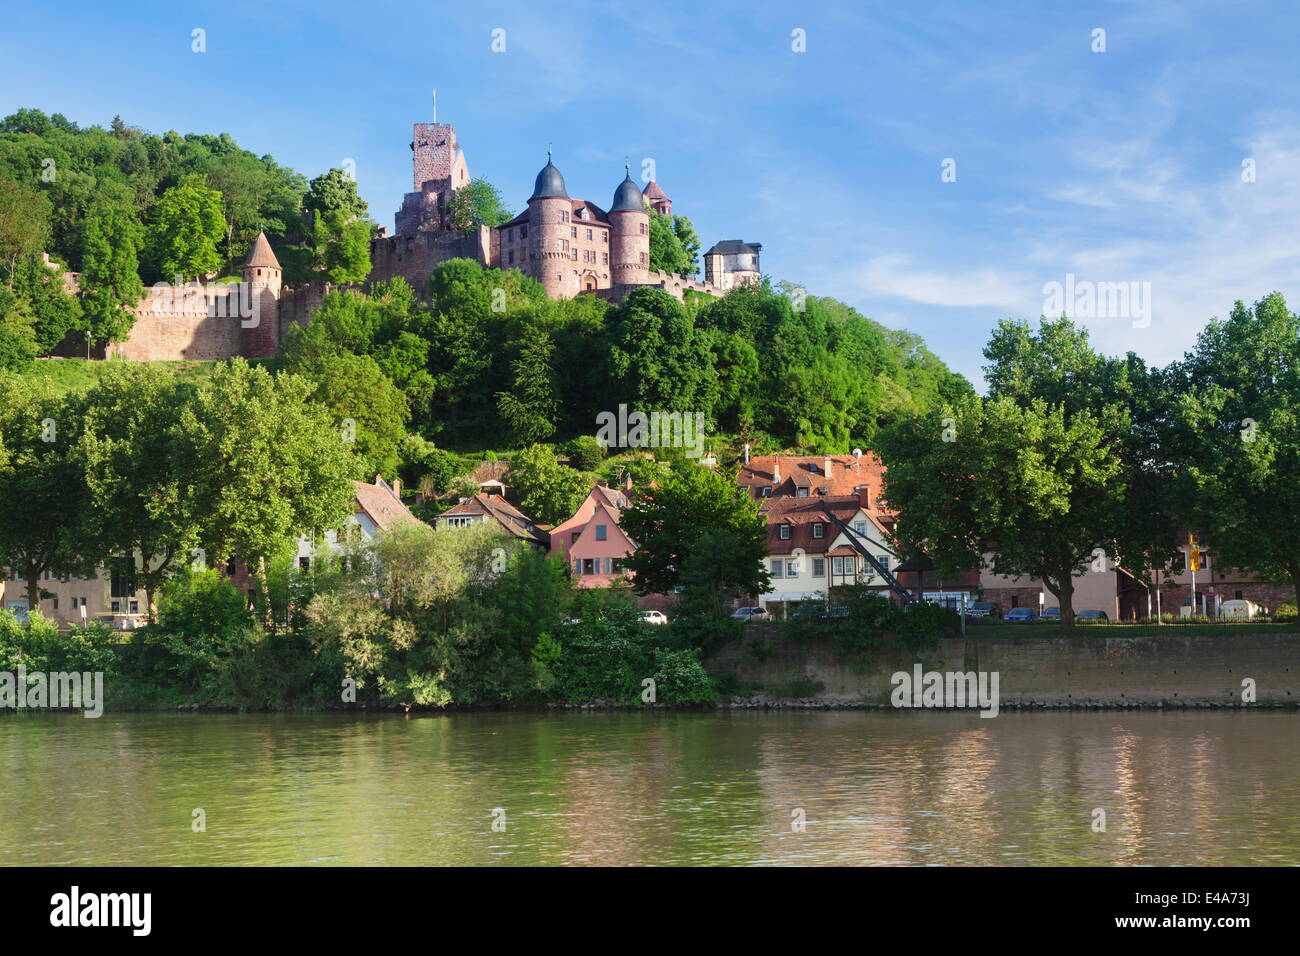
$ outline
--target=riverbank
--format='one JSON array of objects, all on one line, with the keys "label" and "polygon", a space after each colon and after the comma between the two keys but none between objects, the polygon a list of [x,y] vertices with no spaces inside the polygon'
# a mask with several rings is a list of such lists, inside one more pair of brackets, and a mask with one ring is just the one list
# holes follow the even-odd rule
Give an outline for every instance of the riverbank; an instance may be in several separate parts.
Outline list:
[{"label": "riverbank", "polygon": [[743,707],[806,707],[889,708],[894,674],[921,664],[924,671],[997,673],[1000,706],[1005,709],[1212,709],[1242,706],[1295,707],[1300,703],[1300,634],[1251,632],[1224,637],[1180,634],[1120,638],[1100,636],[988,639],[976,636],[943,639],[919,660],[881,660],[868,667],[854,666],[835,654],[829,640],[770,637],[758,643],[747,638],[726,646],[706,665],[712,675],[734,685],[728,698]]}]

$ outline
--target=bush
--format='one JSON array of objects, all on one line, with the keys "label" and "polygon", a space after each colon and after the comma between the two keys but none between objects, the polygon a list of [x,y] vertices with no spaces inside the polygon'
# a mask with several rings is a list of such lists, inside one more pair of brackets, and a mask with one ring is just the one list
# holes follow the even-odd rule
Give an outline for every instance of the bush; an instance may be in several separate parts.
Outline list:
[{"label": "bush", "polygon": [[595,471],[603,461],[604,455],[604,450],[600,443],[592,436],[583,435],[565,444],[563,451],[568,457],[572,466],[579,471],[588,472]]}]

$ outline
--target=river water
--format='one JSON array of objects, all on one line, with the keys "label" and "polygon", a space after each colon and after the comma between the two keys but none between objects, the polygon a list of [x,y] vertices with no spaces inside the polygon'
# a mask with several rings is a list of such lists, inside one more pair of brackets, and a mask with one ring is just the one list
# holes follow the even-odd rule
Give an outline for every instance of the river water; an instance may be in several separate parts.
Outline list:
[{"label": "river water", "polygon": [[1004,713],[993,720],[955,712],[481,714],[428,717],[308,715],[3,715],[0,726],[0,864],[309,864],[841,864],[868,865],[999,864],[1300,864],[1300,714],[1292,712]]}]

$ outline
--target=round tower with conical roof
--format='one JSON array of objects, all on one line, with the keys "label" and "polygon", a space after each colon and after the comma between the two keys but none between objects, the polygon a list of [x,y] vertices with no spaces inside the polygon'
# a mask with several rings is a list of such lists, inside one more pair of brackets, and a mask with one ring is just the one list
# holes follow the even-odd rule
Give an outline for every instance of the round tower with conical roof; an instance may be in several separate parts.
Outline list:
[{"label": "round tower with conical roof", "polygon": [[653,178],[646,185],[643,191],[643,195],[650,208],[656,212],[667,215],[672,215],[672,201]]},{"label": "round tower with conical roof", "polygon": [[553,298],[569,297],[576,293],[572,263],[572,245],[570,239],[572,205],[562,175],[552,162],[548,150],[548,163],[536,176],[534,192],[528,201],[528,259],[531,273],[542,285],[547,295]]},{"label": "round tower with conical roof", "polygon": [[641,285],[649,283],[649,214],[644,204],[641,190],[626,171],[624,181],[617,187],[608,216],[611,228],[610,245],[611,283],[615,285]]},{"label": "round tower with conical roof", "polygon": [[243,268],[244,285],[241,292],[248,294],[246,299],[241,295],[240,335],[242,355],[246,358],[269,358],[277,356],[279,344],[279,302],[282,280],[281,267],[264,233],[260,232],[253,244]]}]

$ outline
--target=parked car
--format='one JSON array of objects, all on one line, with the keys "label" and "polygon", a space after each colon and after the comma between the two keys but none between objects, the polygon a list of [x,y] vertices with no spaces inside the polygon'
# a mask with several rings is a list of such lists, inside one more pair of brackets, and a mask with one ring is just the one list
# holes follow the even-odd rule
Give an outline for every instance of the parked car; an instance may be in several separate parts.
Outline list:
[{"label": "parked car", "polygon": [[1061,619],[1060,608],[1058,607],[1046,607],[1040,617],[1043,620],[1055,620],[1059,621]]},{"label": "parked car", "polygon": [[733,619],[748,620],[753,620],[768,619],[769,616],[766,608],[760,607],[741,607],[736,609],[731,616]]},{"label": "parked car", "polygon": [[666,616],[663,612],[656,610],[639,611],[638,618],[643,623],[658,625],[668,624],[668,620]]},{"label": "parked car", "polygon": [[1004,619],[1008,622],[1025,622],[1032,621],[1037,619],[1037,613],[1033,609],[1024,607],[1018,607],[1010,610]]},{"label": "parked car", "polygon": [[967,617],[977,617],[1002,618],[1001,608],[993,602],[983,601],[979,601],[971,604],[967,607]]},{"label": "parked car", "polygon": [[1105,611],[1088,609],[1089,610],[1081,610],[1076,613],[1076,620],[1108,621],[1108,617]]},{"label": "parked car", "polygon": [[848,607],[838,605],[827,608],[816,616],[820,619],[826,620],[833,619],[842,619],[850,616],[850,611]]}]

